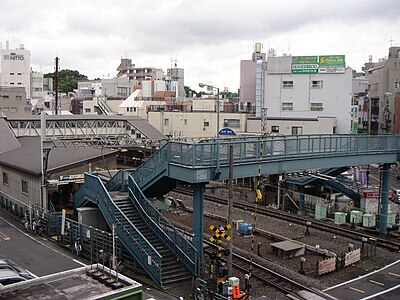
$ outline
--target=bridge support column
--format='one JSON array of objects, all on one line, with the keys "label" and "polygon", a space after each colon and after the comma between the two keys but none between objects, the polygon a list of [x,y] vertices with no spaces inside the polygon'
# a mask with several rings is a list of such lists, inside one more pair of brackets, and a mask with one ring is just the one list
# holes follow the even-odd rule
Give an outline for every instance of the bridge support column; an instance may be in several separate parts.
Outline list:
[{"label": "bridge support column", "polygon": [[379,224],[379,228],[378,229],[379,233],[386,234],[387,232],[388,210],[389,195],[390,189],[390,182],[391,178],[390,169],[390,164],[384,164],[382,170],[382,181],[381,185],[382,189],[381,192],[381,196]]},{"label": "bridge support column", "polygon": [[198,275],[202,273],[203,267],[203,227],[204,205],[204,198],[205,184],[195,184],[192,186],[193,190],[193,244],[197,251],[198,260],[197,265]]},{"label": "bridge support column", "polygon": [[305,210],[305,194],[304,196],[305,189],[303,185],[301,185],[299,189],[300,195],[300,212],[304,212]]}]

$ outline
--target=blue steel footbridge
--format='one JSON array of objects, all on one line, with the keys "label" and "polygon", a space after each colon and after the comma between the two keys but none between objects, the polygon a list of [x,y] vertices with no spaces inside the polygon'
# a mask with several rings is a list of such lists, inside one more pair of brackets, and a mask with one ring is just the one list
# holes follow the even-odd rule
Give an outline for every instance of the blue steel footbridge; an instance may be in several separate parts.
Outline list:
[{"label": "blue steel footbridge", "polygon": [[[398,161],[400,156],[400,135],[381,135],[377,136],[357,135],[300,135],[298,136],[274,136],[219,139],[210,139],[197,142],[169,141],[165,144],[134,171],[129,174],[123,171],[118,172],[106,185],[94,174],[86,174],[84,184],[75,195],[75,206],[80,207],[89,202],[97,204],[110,227],[114,224],[123,244],[137,261],[156,282],[162,285],[169,279],[166,271],[172,260],[165,259],[172,255],[189,274],[196,275],[201,268],[203,252],[203,201],[206,184],[213,180],[228,180],[230,163],[233,167],[232,179],[258,176],[259,166],[262,174],[278,174],[312,169],[333,168],[371,164],[382,164],[383,168],[381,224],[386,224],[390,175],[389,170],[390,165]],[[193,190],[193,237],[190,241],[185,237],[171,224],[147,201],[147,197],[160,196],[182,184],[190,185]],[[124,193],[124,201],[115,196],[115,192]],[[385,226],[379,230],[387,231]]]}]

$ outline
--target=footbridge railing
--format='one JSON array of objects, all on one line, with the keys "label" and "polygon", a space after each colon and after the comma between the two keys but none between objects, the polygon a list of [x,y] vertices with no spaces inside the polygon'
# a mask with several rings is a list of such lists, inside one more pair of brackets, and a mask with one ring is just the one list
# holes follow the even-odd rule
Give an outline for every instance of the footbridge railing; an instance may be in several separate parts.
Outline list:
[{"label": "footbridge railing", "polygon": [[234,164],[238,164],[251,162],[259,160],[260,146],[263,141],[263,153],[262,157],[263,161],[267,161],[293,159],[302,159],[333,156],[393,153],[400,153],[400,135],[377,135],[373,136],[361,135],[293,135],[291,136],[268,136],[263,139],[261,137],[224,139],[219,141],[217,150],[215,139],[193,144],[182,142],[171,141],[168,143],[170,150],[170,163],[189,166],[215,166],[215,157],[219,155],[219,162],[223,164],[227,164],[229,160],[229,147],[233,144],[233,156]]}]

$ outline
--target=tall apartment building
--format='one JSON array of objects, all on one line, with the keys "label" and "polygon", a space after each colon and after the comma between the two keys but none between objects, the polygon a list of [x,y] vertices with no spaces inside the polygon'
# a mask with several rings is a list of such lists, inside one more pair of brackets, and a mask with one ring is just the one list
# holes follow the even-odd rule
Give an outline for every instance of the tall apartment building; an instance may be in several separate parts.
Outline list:
[{"label": "tall apartment building", "polygon": [[31,84],[30,55],[30,51],[24,48],[22,43],[19,48],[13,49],[9,49],[9,43],[7,40],[5,49],[0,49],[1,56],[0,61],[0,86],[11,87],[22,87],[26,89],[26,96],[29,100],[31,97]]},{"label": "tall apartment building", "polygon": [[245,105],[256,105],[256,116],[259,117],[261,112],[262,92],[263,92],[262,85],[263,80],[262,76],[266,66],[266,54],[262,52],[262,47],[261,43],[256,43],[254,47],[254,51],[251,60],[241,60],[240,65],[240,87],[239,94],[240,102],[248,103]]},{"label": "tall apartment building", "polygon": [[395,111],[395,105],[396,93],[400,93],[400,47],[390,47],[388,57],[374,63],[371,57],[368,63],[366,63],[363,69],[366,73],[366,76],[368,80],[368,92],[369,102],[368,113],[370,122],[369,123],[369,131],[371,134],[386,133],[394,132],[394,128],[399,126],[395,125],[395,123],[399,123],[400,116],[396,116]]},{"label": "tall apartment building", "polygon": [[33,72],[32,70],[31,75],[31,99],[44,99],[45,93],[44,88],[43,90],[44,84],[44,78],[43,73],[39,72]]},{"label": "tall apartment building", "polygon": [[183,68],[179,68],[175,66],[176,67],[167,69],[167,75],[165,78],[166,83],[170,85],[168,88],[169,91],[175,91],[176,97],[179,98],[184,98],[186,97],[186,93],[184,87],[184,70]]},{"label": "tall apartment building", "polygon": [[[352,132],[351,102],[352,98],[352,69],[345,66],[345,55],[330,55],[328,56],[290,56],[268,57],[267,64],[267,70],[263,73],[264,80],[263,87],[264,91],[263,96],[263,107],[267,108],[267,114],[268,118],[284,118],[288,119],[332,117],[336,118],[336,127],[332,128],[332,133],[348,133]],[[300,127],[292,127],[291,134],[302,134],[304,129]],[[268,128],[268,131],[277,133],[281,132],[279,128]]]}]

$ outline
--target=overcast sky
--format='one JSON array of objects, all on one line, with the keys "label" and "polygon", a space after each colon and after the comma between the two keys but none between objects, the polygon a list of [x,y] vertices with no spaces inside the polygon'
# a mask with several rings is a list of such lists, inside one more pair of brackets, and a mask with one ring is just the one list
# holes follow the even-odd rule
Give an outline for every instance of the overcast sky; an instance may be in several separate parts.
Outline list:
[{"label": "overcast sky", "polygon": [[78,70],[90,78],[115,76],[121,57],[129,57],[139,67],[157,67],[165,70],[171,66],[171,60],[177,60],[178,67],[185,68],[185,84],[196,90],[198,82],[206,82],[235,91],[239,88],[240,60],[251,59],[254,42],[262,42],[264,53],[270,48],[275,49],[277,54],[312,55],[346,54],[346,65],[358,71],[372,54],[374,62],[387,55],[390,45],[400,45],[400,0],[291,0],[270,1],[266,0],[248,0],[244,1],[230,0],[155,0],[141,1],[107,0],[29,1],[1,1],[0,20],[0,40],[4,49],[6,40],[10,40],[10,48],[17,48],[21,42],[31,51],[31,64],[34,71],[50,72],[54,71],[54,57],[60,57],[60,68]]}]

